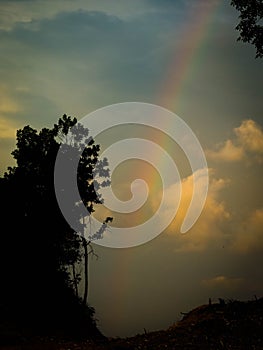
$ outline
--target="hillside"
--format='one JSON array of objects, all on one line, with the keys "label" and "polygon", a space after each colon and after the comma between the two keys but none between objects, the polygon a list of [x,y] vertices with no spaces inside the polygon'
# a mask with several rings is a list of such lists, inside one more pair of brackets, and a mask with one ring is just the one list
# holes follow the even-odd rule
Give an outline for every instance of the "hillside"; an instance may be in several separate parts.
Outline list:
[{"label": "hillside", "polygon": [[80,350],[102,350],[106,349],[117,350],[132,349],[136,350],[151,349],[173,349],[177,350],[206,349],[216,350],[227,349],[235,350],[242,349],[246,350],[251,349],[256,350],[263,349],[263,298],[256,300],[243,302],[234,300],[212,304],[200,306],[185,314],[182,320],[173,325],[166,330],[152,332],[125,339],[108,339],[97,341],[86,341],[76,342],[54,339],[37,338],[21,340],[15,344],[4,344],[0,345],[1,350]]}]

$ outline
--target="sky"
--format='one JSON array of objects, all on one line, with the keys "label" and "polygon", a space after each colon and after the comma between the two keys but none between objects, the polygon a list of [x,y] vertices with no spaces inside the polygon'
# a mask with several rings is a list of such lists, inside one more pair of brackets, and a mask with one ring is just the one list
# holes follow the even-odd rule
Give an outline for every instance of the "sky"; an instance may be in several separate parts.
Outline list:
[{"label": "sky", "polygon": [[[166,328],[181,318],[180,313],[207,302],[209,298],[216,302],[219,297],[247,300],[263,294],[263,234],[262,167],[263,161],[262,100],[263,82],[262,60],[256,59],[254,46],[237,41],[238,12],[225,0],[74,0],[9,0],[0,0],[0,167],[1,175],[13,162],[10,153],[15,147],[16,130],[26,125],[39,129],[52,126],[64,113],[81,118],[101,107],[122,102],[146,102],[164,107],[181,117],[197,136],[206,156],[209,172],[209,189],[204,209],[196,223],[187,233],[182,235],[179,230],[192,196],[193,174],[172,140],[161,144],[182,169],[182,197],[176,217],[159,236],[147,243],[133,248],[117,249],[93,245],[100,259],[90,259],[89,302],[95,309],[99,327],[106,336],[128,336],[147,331]],[[129,200],[131,193],[128,185],[138,176],[149,182],[149,199],[139,216],[138,212],[124,216],[114,213],[113,224],[119,227],[131,226],[133,222],[145,220],[154,213],[162,191],[168,195],[167,215],[173,207],[173,191],[179,185],[175,182],[162,190],[158,176],[154,184],[145,174],[155,170],[131,160],[126,168],[111,178],[117,194],[123,200]],[[140,128],[133,130],[117,129],[98,139],[102,146],[126,136],[125,132],[142,136]],[[155,142],[158,137],[148,130],[148,134]],[[166,220],[165,214],[160,220]]]}]

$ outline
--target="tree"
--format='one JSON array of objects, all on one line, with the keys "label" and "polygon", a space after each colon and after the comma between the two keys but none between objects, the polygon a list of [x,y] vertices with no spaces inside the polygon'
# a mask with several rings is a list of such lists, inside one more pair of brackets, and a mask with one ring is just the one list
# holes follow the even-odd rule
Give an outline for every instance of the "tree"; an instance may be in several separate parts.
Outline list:
[{"label": "tree", "polygon": [[262,25],[263,11],[263,0],[232,0],[231,5],[235,7],[240,13],[240,22],[235,28],[241,33],[237,40],[250,43],[254,45],[256,49],[256,58],[263,57],[263,29]]},{"label": "tree", "polygon": [[[102,204],[103,200],[98,192],[99,188],[110,185],[109,176],[108,162],[105,158],[101,160],[98,158],[100,148],[89,135],[89,130],[80,124],[78,124],[62,137],[63,141],[58,160],[59,164],[59,175],[59,189],[57,185],[57,190],[63,198],[62,202],[67,203],[67,211],[69,205],[72,213],[74,211],[75,224],[81,235],[81,239],[83,251],[84,271],[83,277],[84,281],[83,305],[87,305],[88,293],[88,258],[90,254],[96,255],[91,244],[94,239],[102,238],[103,234],[106,229],[108,221],[113,219],[108,217],[97,232],[84,232],[87,227],[85,222],[86,210],[87,209],[90,214],[94,212],[94,204]],[[66,167],[69,173],[69,179],[76,175],[70,171],[75,168],[75,159],[79,160],[77,175],[78,191],[81,197],[80,201],[78,193],[71,193],[70,200],[73,205],[68,203],[68,196],[66,187],[68,186],[65,174],[64,168]],[[79,281],[79,275],[75,275],[75,266],[73,262],[72,266],[75,290],[78,294],[76,279]],[[80,202],[84,202],[85,210],[84,214],[79,207]],[[88,218],[90,222],[90,216]]]},{"label": "tree", "polygon": [[[84,237],[79,236],[69,225],[64,218],[57,203],[54,187],[54,167],[58,150],[62,139],[77,122],[75,118],[64,115],[52,129],[44,128],[39,132],[29,126],[17,131],[17,148],[11,153],[18,164],[14,167],[9,167],[3,178],[0,178],[0,190],[3,207],[1,211],[0,260],[0,269],[2,283],[0,293],[0,316],[1,322],[8,322],[12,325],[35,328],[39,331],[53,331],[61,330],[69,332],[90,332],[90,334],[98,333],[93,316],[95,310],[89,306],[79,298],[77,286],[80,280],[80,274],[76,273],[75,266],[81,264],[83,257]],[[81,143],[88,141],[80,158],[77,178],[80,195],[87,209],[92,213],[94,203],[102,203],[102,199],[97,193],[99,186],[106,186],[109,182],[108,178],[109,173],[107,160],[98,160],[100,148],[88,134],[88,130],[80,127],[71,147],[77,149]],[[96,192],[94,175],[95,171],[103,181],[96,184]]]}]

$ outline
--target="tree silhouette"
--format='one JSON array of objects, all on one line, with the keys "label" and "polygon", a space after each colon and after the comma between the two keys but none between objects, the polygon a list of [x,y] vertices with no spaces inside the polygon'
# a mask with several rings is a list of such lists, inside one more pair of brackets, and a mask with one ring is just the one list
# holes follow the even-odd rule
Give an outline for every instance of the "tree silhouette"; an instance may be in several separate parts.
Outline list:
[{"label": "tree silhouette", "polygon": [[254,45],[256,49],[256,58],[263,57],[263,29],[262,25],[263,11],[263,0],[232,0],[231,5],[235,7],[240,13],[240,21],[236,28],[240,33],[240,35],[238,38],[239,41],[248,42]]},{"label": "tree silhouette", "polygon": [[[11,153],[18,164],[14,167],[9,167],[3,178],[0,178],[0,190],[3,207],[1,211],[0,260],[1,283],[0,298],[0,317],[1,325],[21,330],[26,329],[32,329],[36,332],[56,332],[61,331],[74,334],[85,334],[94,335],[99,334],[94,319],[94,309],[86,304],[87,296],[79,298],[78,285],[81,277],[75,267],[84,261],[86,270],[88,254],[93,251],[91,245],[92,239],[98,236],[100,232],[93,233],[88,240],[71,228],[64,218],[58,205],[54,189],[54,168],[58,150],[62,140],[76,123],[77,119],[64,115],[52,129],[44,128],[39,132],[28,125],[17,132],[17,148]],[[99,152],[100,148],[88,134],[89,130],[80,126],[73,137],[74,141],[71,146],[71,153],[78,149],[81,143],[85,143],[84,150],[80,157],[77,176],[77,181],[80,195],[83,202],[91,214],[94,210],[93,205],[97,203],[102,203],[102,198],[97,194],[99,187],[109,185],[109,175],[108,164],[105,159],[99,160]],[[98,182],[94,177],[95,173],[102,181]],[[86,289],[88,281],[86,275],[85,283]],[[103,230],[107,227],[102,224]]]}]

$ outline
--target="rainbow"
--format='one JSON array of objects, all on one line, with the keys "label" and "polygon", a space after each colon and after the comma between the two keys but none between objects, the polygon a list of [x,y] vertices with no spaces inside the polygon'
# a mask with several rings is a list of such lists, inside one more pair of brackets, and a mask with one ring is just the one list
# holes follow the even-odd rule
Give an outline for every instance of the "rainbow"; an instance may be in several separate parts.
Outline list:
[{"label": "rainbow", "polygon": [[[199,2],[198,6],[192,5],[187,14],[187,19],[181,32],[181,43],[178,48],[178,42],[175,46],[171,55],[170,62],[165,71],[155,99],[156,104],[166,108],[176,113],[183,104],[183,97],[186,89],[194,78],[197,71],[202,63],[202,58],[205,53],[205,45],[213,18],[215,17],[223,2],[223,0],[211,0],[203,2],[203,5]],[[166,142],[167,137],[162,134],[159,137],[158,142],[160,146],[169,152]],[[154,186],[157,180],[156,174],[153,174],[149,185]],[[174,33],[174,37],[178,36],[178,33]],[[162,163],[162,158],[157,161]]]},{"label": "rainbow", "polygon": [[[181,46],[182,51],[176,46],[171,56],[170,63],[164,73],[164,77],[160,83],[160,87],[154,102],[156,104],[171,110],[178,109],[181,98],[187,85],[194,75],[200,65],[201,52],[205,42],[211,21],[217,12],[220,4],[222,4],[222,0],[215,1],[209,0],[203,6],[199,6],[199,11],[192,10],[188,17],[189,18],[183,29],[181,36],[182,45]],[[112,284],[113,291],[111,291],[114,296],[112,302],[112,314],[114,314],[118,325],[123,318],[130,317],[124,314],[127,309],[126,301],[134,297],[130,294],[134,284],[137,284],[137,274],[135,266],[138,262],[138,254],[143,256],[142,247],[137,247],[136,249],[132,248],[124,249],[116,254],[117,256],[114,266],[115,270],[111,272],[112,280]],[[165,137],[163,134],[157,142],[165,149]],[[152,186],[157,182],[157,174],[152,175],[149,185]],[[145,258],[147,260],[147,253]]]},{"label": "rainbow", "polygon": [[222,0],[208,2],[208,1],[196,8],[194,7],[188,15],[188,19],[184,26],[181,36],[181,50],[176,46],[171,57],[170,63],[167,69],[156,99],[159,105],[172,110],[176,107],[178,111],[181,97],[183,95],[185,88],[191,79],[193,79],[195,72],[199,68],[201,52],[206,39],[210,24],[222,2]]}]

